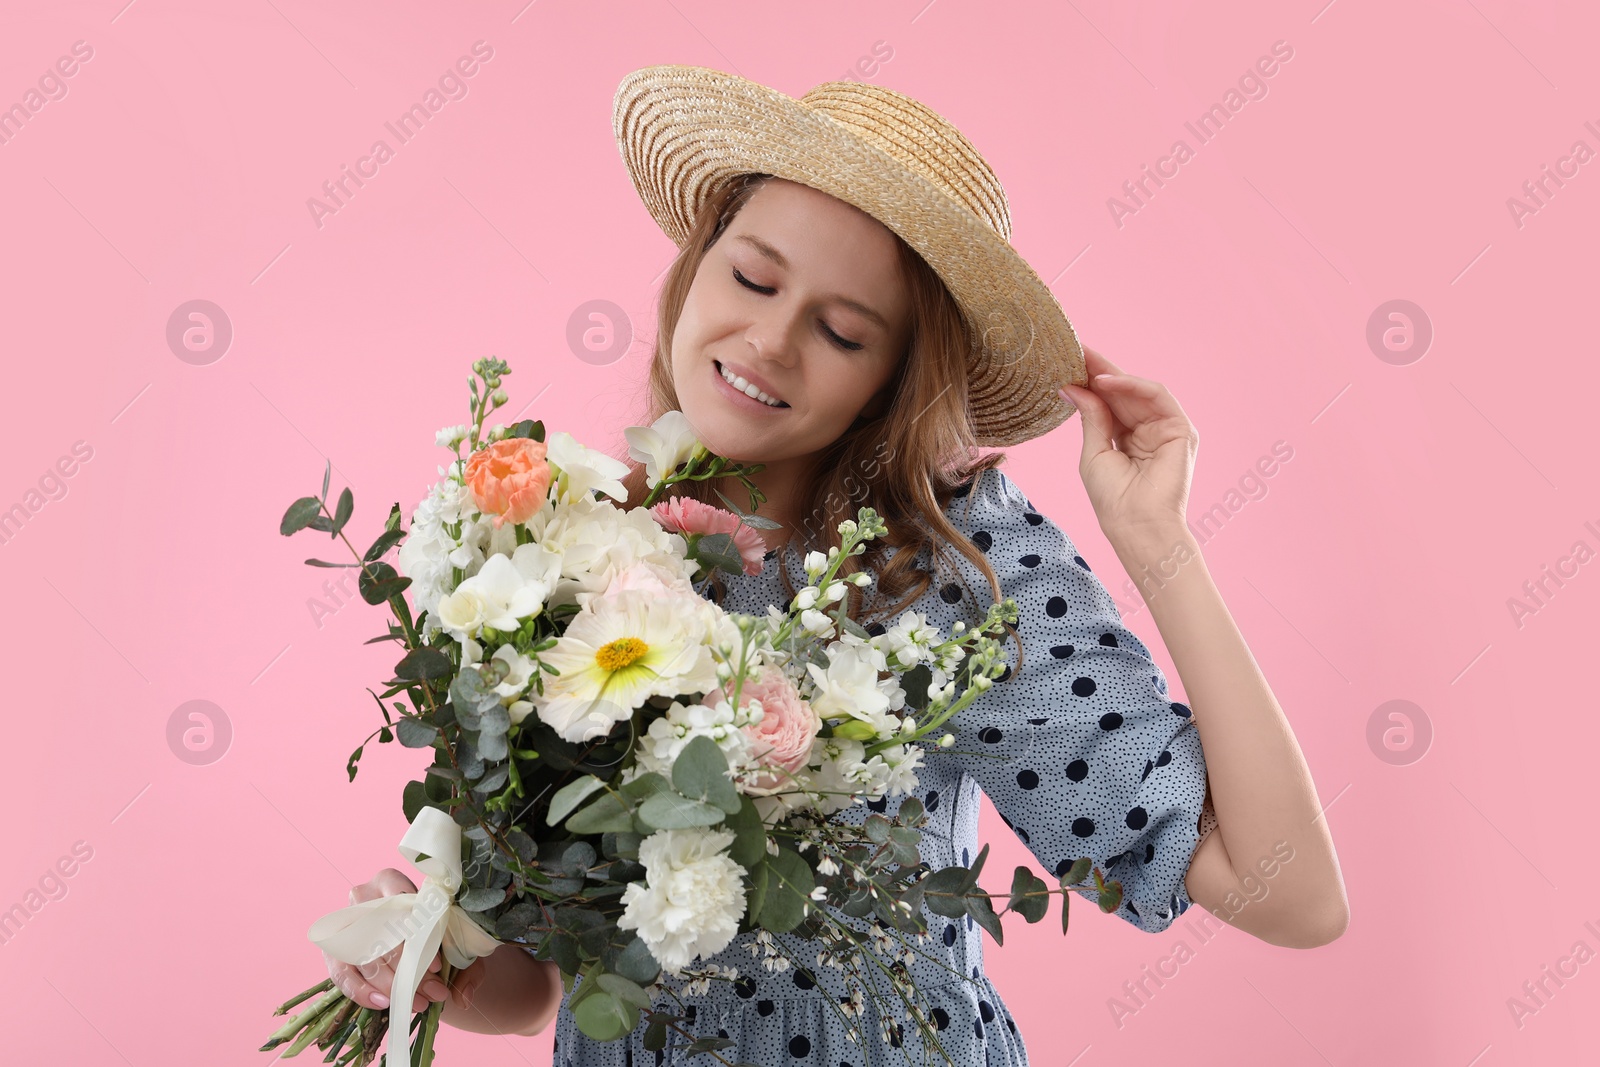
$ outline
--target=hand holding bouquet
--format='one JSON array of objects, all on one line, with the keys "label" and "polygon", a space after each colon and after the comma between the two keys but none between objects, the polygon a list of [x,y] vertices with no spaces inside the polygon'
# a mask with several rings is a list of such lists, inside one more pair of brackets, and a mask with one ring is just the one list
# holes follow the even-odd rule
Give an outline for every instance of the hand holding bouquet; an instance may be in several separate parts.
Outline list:
[{"label": "hand holding bouquet", "polygon": [[[980,625],[944,636],[913,612],[876,637],[847,616],[846,582],[871,584],[865,573],[839,577],[842,562],[888,530],[870,507],[838,526],[842,544],[804,559],[808,585],[761,617],[727,613],[701,595],[713,571],[759,572],[763,517],[661,494],[680,481],[734,477],[749,490],[752,510],[764,499],[744,468],[707,453],[678,411],[624,433],[652,488],[642,507],[626,509],[625,464],[531,420],[483,433],[483,418],[502,403],[506,364],[492,358],[473,365],[470,424],[442,429],[437,441],[457,453],[402,530],[396,504],[381,535],[353,564],[306,560],[316,567],[359,567],[362,598],[394,610],[384,635],[403,651],[377,702],[384,722],[371,736],[428,754],[426,772],[404,789],[402,853],[426,875],[418,890],[356,904],[318,919],[309,934],[331,957],[364,966],[400,947],[387,1023],[389,1062],[430,1063],[442,1004],[411,1017],[411,1000],[431,961],[442,951],[441,978],[510,942],[560,966],[576,1025],[594,1040],[618,1040],[645,1022],[647,1048],[664,1048],[669,1028],[691,1039],[685,1050],[715,1054],[728,1040],[691,1037],[653,1003],[669,977],[695,984],[738,976],[691,969],[749,931],[773,967],[774,935],[794,931],[821,942],[855,982],[888,946],[839,922],[831,907],[857,918],[874,915],[893,932],[925,939],[924,911],[974,918],[999,941],[1000,919],[976,881],[986,857],[930,873],[917,852],[924,812],[915,797],[857,827],[827,821],[834,811],[914,790],[926,746],[954,743],[943,724],[980,697],[1006,666],[995,633],[1017,618],[1014,600],[992,606]],[[368,1064],[377,1055],[386,1013],[359,1006],[324,981],[278,1009],[316,998],[263,1047],[290,1042],[289,1056],[316,1042],[328,1062]],[[349,488],[328,508],[329,465],[320,495],[295,501],[279,526],[285,536],[310,528],[340,539],[354,509]],[[1061,880],[1064,931],[1068,891],[1096,892],[1103,911],[1118,907],[1121,889],[1082,859]],[[1007,909],[1039,922],[1054,889],[1019,865]],[[917,991],[903,981],[895,989],[909,1007]],[[860,986],[841,1012],[860,1015]],[[399,543],[398,572],[382,558]],[[346,764],[353,780],[365,742]]]}]

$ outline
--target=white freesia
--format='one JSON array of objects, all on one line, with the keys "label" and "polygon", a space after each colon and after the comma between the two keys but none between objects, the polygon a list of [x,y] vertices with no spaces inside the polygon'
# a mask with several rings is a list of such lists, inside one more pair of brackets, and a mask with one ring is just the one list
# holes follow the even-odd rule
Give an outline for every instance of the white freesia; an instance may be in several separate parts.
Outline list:
[{"label": "white freesia", "polygon": [[536,617],[542,611],[559,571],[560,559],[540,545],[530,543],[517,547],[512,556],[492,555],[476,574],[464,579],[455,590],[440,599],[438,610],[440,624],[457,639],[476,637],[483,625],[502,631],[515,631],[525,619]]},{"label": "white freesia", "polygon": [[[507,643],[495,649],[489,659],[506,663],[507,671],[505,678],[492,688],[500,697],[520,697],[531,683],[536,663],[532,657],[518,652]],[[476,666],[482,663],[483,646],[471,638],[462,641],[462,666]]]},{"label": "white freesia", "polygon": [[580,498],[590,498],[591,490],[598,489],[619,501],[627,501],[627,491],[619,479],[629,472],[628,465],[600,451],[589,448],[565,431],[557,431],[547,436],[547,460],[559,473],[556,485],[552,486],[552,496],[559,502],[568,503]]},{"label": "white freesia", "polygon": [[829,661],[826,669],[815,663],[806,664],[815,689],[809,698],[811,706],[822,718],[850,718],[881,724],[884,714],[891,709],[893,701],[880,687],[878,675],[885,667],[883,653],[870,644],[855,640],[839,640],[827,646]]},{"label": "white freesia", "polygon": [[632,426],[624,429],[631,458],[644,464],[647,483],[653,487],[693,456],[700,445],[686,416],[680,411],[667,411],[649,427]]},{"label": "white freesia", "polygon": [[630,882],[621,898],[626,910],[616,921],[621,929],[635,929],[664,970],[677,973],[696,959],[720,953],[733,939],[746,909],[743,869],[725,852],[736,836],[731,830],[698,828],[658,830],[639,844],[639,861],[646,869],[646,882]]}]

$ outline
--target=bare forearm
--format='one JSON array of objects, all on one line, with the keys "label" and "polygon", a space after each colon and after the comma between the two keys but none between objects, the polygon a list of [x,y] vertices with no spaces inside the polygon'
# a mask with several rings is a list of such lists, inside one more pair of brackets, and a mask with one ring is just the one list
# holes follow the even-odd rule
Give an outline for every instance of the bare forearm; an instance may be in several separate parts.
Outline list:
[{"label": "bare forearm", "polygon": [[529,1036],[543,1032],[557,1014],[564,992],[559,970],[555,964],[535,959],[519,945],[507,943],[482,959],[487,973],[466,1008],[459,1007],[453,998],[447,999],[441,1017],[442,1022],[455,1028],[472,1032]]},{"label": "bare forearm", "polygon": [[1123,565],[1138,584],[1179,675],[1202,741],[1218,828],[1236,878],[1262,879],[1257,866],[1286,841],[1293,849],[1293,860],[1276,869],[1269,894],[1252,904],[1251,932],[1280,944],[1337,935],[1345,920],[1347,905],[1336,856],[1311,773],[1288,722],[1221,597],[1192,534],[1187,530],[1110,539]]}]

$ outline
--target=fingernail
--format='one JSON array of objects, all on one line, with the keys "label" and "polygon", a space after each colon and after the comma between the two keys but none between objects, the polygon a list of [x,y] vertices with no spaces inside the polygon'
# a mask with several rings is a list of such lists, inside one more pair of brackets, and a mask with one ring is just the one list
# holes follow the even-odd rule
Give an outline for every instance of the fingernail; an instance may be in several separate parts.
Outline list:
[{"label": "fingernail", "polygon": [[386,1008],[389,1004],[389,998],[381,993],[373,994],[372,1001],[379,1008]]},{"label": "fingernail", "polygon": [[1096,380],[1101,380],[1116,377],[1116,375],[1109,373],[1102,373],[1095,376]]}]

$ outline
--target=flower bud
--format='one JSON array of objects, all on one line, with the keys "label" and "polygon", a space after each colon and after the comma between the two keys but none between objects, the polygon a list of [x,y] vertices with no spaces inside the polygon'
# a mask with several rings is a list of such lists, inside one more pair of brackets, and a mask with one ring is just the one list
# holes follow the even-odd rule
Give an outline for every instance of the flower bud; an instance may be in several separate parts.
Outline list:
[{"label": "flower bud", "polygon": [[877,731],[871,723],[861,720],[853,719],[834,727],[833,736],[862,741],[868,741],[876,739]]}]

